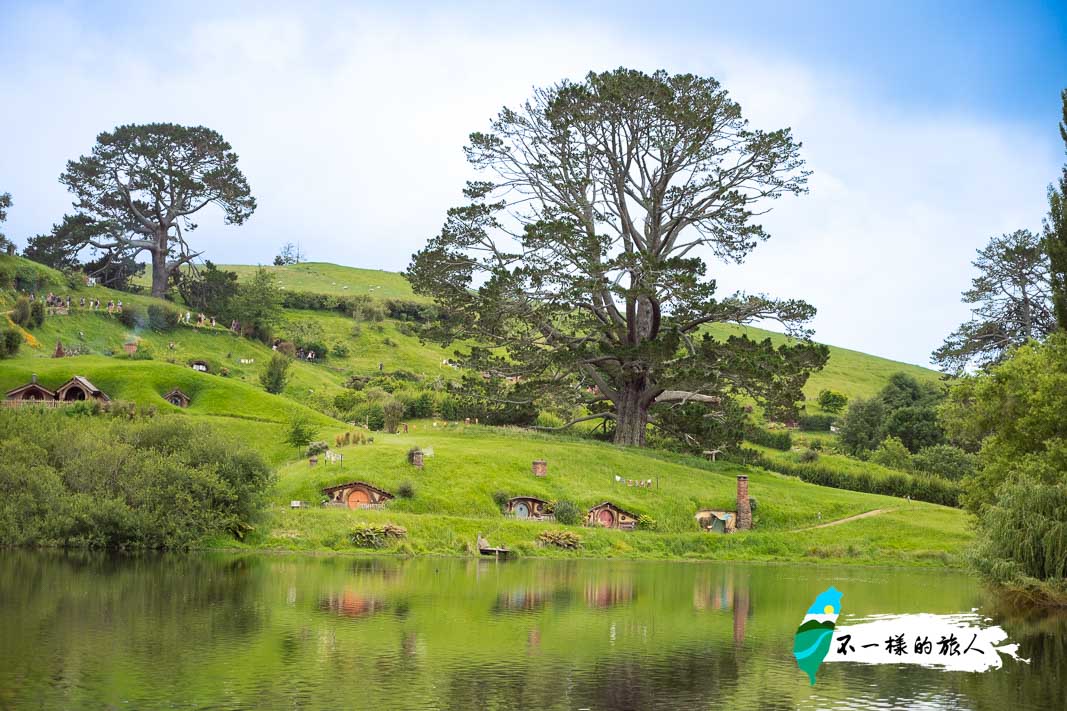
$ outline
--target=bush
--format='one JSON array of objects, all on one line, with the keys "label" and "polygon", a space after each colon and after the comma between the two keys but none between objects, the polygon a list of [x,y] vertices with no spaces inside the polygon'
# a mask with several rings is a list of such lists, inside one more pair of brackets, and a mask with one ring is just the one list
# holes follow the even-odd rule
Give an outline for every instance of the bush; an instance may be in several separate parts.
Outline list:
[{"label": "bush", "polygon": [[844,409],[848,402],[847,396],[840,392],[828,389],[825,389],[819,392],[817,400],[818,405],[824,410],[831,413],[839,413]]},{"label": "bush", "polygon": [[509,494],[500,490],[492,492],[492,499],[499,509],[503,510],[510,498]]},{"label": "bush", "polygon": [[386,432],[394,435],[397,431],[404,415],[404,406],[402,402],[391,397],[382,404],[383,418],[383,426]]},{"label": "bush", "polygon": [[40,300],[35,300],[32,304],[29,322],[31,326],[35,328],[40,326],[45,322],[46,311],[44,303]]},{"label": "bush", "polygon": [[746,427],[744,435],[746,440],[755,444],[783,451],[789,451],[792,447],[792,439],[791,434],[787,431],[774,431],[774,432],[750,425]]},{"label": "bush", "polygon": [[392,523],[359,523],[349,535],[350,542],[357,547],[366,548],[382,548],[389,544],[406,538],[407,534],[406,528]]},{"label": "bush", "polygon": [[571,531],[561,530],[547,530],[540,533],[537,538],[538,543],[543,546],[548,545],[564,549],[574,550],[580,548],[582,539],[577,533]]},{"label": "bush", "polygon": [[370,430],[379,431],[384,428],[385,420],[384,410],[381,404],[372,402],[367,402],[357,407],[353,412],[353,418],[356,423],[363,422]]},{"label": "bush", "polygon": [[301,415],[293,418],[290,422],[286,440],[290,445],[298,449],[307,447],[318,433],[319,428],[306,416]]},{"label": "bush", "polygon": [[555,517],[556,521],[562,524],[569,525],[574,525],[579,523],[582,518],[582,512],[574,502],[567,500],[559,500],[551,504],[551,512]]},{"label": "bush", "polygon": [[260,375],[260,381],[266,391],[273,394],[278,394],[282,392],[288,379],[288,370],[292,360],[287,356],[280,352],[274,352],[266,368]]},{"label": "bush", "polygon": [[409,391],[402,394],[400,398],[404,404],[404,416],[410,419],[425,418],[432,417],[434,406],[433,396],[428,392],[420,392],[414,393]]},{"label": "bush", "polygon": [[958,481],[974,474],[978,466],[978,460],[976,456],[961,449],[950,445],[935,445],[922,449],[912,456],[912,461],[916,469],[951,480]]},{"label": "bush", "polygon": [[349,349],[347,345],[341,342],[338,342],[333,345],[330,351],[331,355],[340,358],[346,358],[349,354]]},{"label": "bush", "polygon": [[20,347],[23,340],[22,335],[17,331],[10,329],[0,330],[0,358],[12,357],[16,355]]},{"label": "bush", "polygon": [[147,322],[149,327],[153,330],[161,332],[172,330],[177,327],[180,313],[177,309],[168,306],[157,304],[151,304],[147,310]]},{"label": "bush", "polygon": [[798,422],[800,429],[804,431],[816,431],[829,432],[832,426],[836,421],[836,417],[832,415],[801,415]]},{"label": "bush", "polygon": [[69,417],[59,412],[0,411],[0,524],[0,545],[54,545],[124,549],[192,547],[207,537],[225,534],[240,535],[247,531],[265,503],[272,481],[271,468],[254,452],[185,417],[130,420],[123,418]]},{"label": "bush", "polygon": [[562,418],[555,414],[547,411],[539,411],[533,425],[537,427],[544,428],[560,428],[566,423]]},{"label": "bush", "polygon": [[124,325],[131,329],[142,328],[147,324],[147,317],[144,311],[138,306],[131,303],[128,303],[123,305],[123,310],[115,314],[116,318]]},{"label": "bush", "polygon": [[310,457],[322,454],[329,450],[329,446],[327,442],[323,441],[315,441],[308,444],[305,451],[305,456]]},{"label": "bush", "polygon": [[819,458],[818,452],[813,449],[806,449],[799,454],[798,459],[801,463],[809,463],[817,461]]},{"label": "bush", "polygon": [[31,326],[31,303],[26,296],[19,296],[16,301],[14,308],[10,316],[11,320],[16,324],[24,328]]},{"label": "bush", "polygon": [[902,441],[898,437],[889,436],[884,439],[876,450],[870,455],[870,461],[881,466],[902,471],[913,471],[913,466],[910,453]]},{"label": "bush", "polygon": [[410,481],[403,481],[397,488],[397,496],[406,499],[412,499],[415,495],[415,489],[414,484]]},{"label": "bush", "polygon": [[638,529],[653,531],[658,529],[658,521],[652,517],[645,514],[642,514],[638,516],[636,524]]},{"label": "bush", "polygon": [[959,484],[934,476],[901,474],[878,477],[865,473],[853,474],[836,469],[831,464],[824,461],[809,463],[792,462],[765,456],[752,450],[746,450],[746,463],[789,476],[794,476],[809,483],[847,490],[901,497],[907,496],[913,499],[948,506],[958,506],[962,489]]}]

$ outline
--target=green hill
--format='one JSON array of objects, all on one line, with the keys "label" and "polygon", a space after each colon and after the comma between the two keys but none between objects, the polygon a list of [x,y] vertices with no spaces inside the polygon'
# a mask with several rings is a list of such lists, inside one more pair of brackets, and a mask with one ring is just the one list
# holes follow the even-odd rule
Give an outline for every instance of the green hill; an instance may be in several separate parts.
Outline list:
[{"label": "green hill", "polygon": [[[326,263],[307,262],[293,265],[262,267],[275,275],[279,286],[286,290],[337,295],[368,295],[379,299],[398,298],[419,301],[428,301],[425,297],[415,295],[406,279],[400,274],[386,271],[356,268]],[[242,265],[226,265],[219,268],[236,272],[239,279],[247,278],[260,267]]]},{"label": "green hill", "polygon": [[[180,326],[165,332],[125,325],[114,315],[79,308],[80,299],[121,300],[145,309],[153,298],[71,283],[64,275],[22,259],[0,256],[0,305],[5,311],[15,302],[11,284],[73,296],[76,306],[69,315],[53,315],[27,334],[27,343],[15,358],[0,362],[0,391],[16,387],[36,373],[44,386],[55,387],[75,374],[85,376],[116,399],[154,406],[160,415],[198,418],[257,449],[280,468],[272,506],[261,526],[240,545],[305,550],[351,550],[347,535],[355,521],[392,521],[408,528],[409,538],[389,551],[446,554],[466,553],[478,532],[529,555],[574,555],[534,545],[537,532],[560,526],[504,519],[494,501],[494,494],[538,496],[547,500],[570,499],[584,509],[607,499],[656,521],[657,531],[627,532],[581,529],[584,556],[740,558],[782,560],[833,558],[853,562],[940,564],[955,562],[970,537],[963,512],[934,505],[817,486],[750,467],[646,451],[624,450],[583,438],[412,421],[409,435],[372,433],[374,444],[344,447],[345,464],[312,466],[284,441],[291,419],[309,417],[328,441],[349,427],[312,409],[340,392],[349,376],[406,370],[423,376],[456,378],[456,371],[442,362],[451,350],[420,342],[405,324],[391,320],[359,323],[336,312],[285,310],[279,336],[301,321],[316,323],[331,354],[318,363],[293,362],[290,381],[281,395],[267,394],[258,377],[273,353],[269,347],[219,328]],[[412,298],[401,275],[329,265],[312,264],[273,268],[289,289],[327,293],[368,293],[378,298]],[[939,377],[935,372],[833,347],[829,365],[808,384],[809,397],[828,386],[854,397],[873,395],[891,373],[903,370],[926,380]],[[322,487],[356,478],[395,491],[409,481],[415,496],[393,500],[386,511],[289,510],[289,500],[318,501]],[[758,500],[757,530],[742,536],[710,536],[696,531],[693,515],[700,508],[732,508],[737,474],[751,476],[751,495]],[[405,453],[412,445],[435,450],[422,472],[408,466]],[[883,513],[830,528],[800,531],[821,522],[872,511]],[[184,411],[165,402],[161,396],[176,386],[193,398]],[[614,477],[656,479],[660,487],[648,490],[617,484]],[[530,475],[530,461],[543,457],[549,460],[550,476],[541,480]],[[750,336],[784,341],[786,337],[749,327]],[[52,358],[57,341],[80,356]],[[208,362],[211,374],[199,373],[188,366],[193,359]],[[137,341],[137,355],[130,357],[122,346]],[[718,336],[740,331],[719,326]]]}]

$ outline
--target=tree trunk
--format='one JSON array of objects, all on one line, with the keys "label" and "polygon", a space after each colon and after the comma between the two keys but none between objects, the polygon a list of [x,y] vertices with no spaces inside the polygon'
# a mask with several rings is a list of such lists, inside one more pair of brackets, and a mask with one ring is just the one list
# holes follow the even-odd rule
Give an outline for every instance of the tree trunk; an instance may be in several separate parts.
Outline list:
[{"label": "tree trunk", "polygon": [[619,393],[619,399],[615,402],[616,408],[616,426],[614,440],[615,445],[643,447],[649,418],[648,406],[642,402],[642,396],[644,389],[643,383],[630,381],[624,384]]},{"label": "tree trunk", "polygon": [[168,278],[167,265],[167,257],[166,248],[159,250],[152,250],[152,282],[151,293],[153,297],[159,298],[163,298],[166,291]]}]

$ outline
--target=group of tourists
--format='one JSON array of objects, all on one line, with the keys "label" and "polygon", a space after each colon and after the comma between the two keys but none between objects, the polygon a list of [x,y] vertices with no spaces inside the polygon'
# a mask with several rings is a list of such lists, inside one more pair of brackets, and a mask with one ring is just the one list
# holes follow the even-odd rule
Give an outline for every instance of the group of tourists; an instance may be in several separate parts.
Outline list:
[{"label": "group of tourists", "polygon": [[[45,296],[41,297],[50,315],[67,315],[75,303],[71,295],[61,296],[49,291]],[[105,308],[99,299],[81,297],[77,303],[79,308],[93,311],[101,310]],[[106,310],[110,314],[123,312],[123,301],[108,300]],[[37,301],[38,296],[33,292],[29,292],[28,297],[31,302]]]}]

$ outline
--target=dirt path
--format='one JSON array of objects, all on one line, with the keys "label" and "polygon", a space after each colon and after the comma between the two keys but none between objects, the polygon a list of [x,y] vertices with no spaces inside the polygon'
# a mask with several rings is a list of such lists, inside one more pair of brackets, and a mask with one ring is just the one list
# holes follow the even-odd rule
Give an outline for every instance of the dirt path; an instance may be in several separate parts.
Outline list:
[{"label": "dirt path", "polygon": [[892,509],[876,509],[867,512],[832,521],[827,523],[795,530],[799,531],[812,530],[834,526],[865,518],[887,513]]}]

